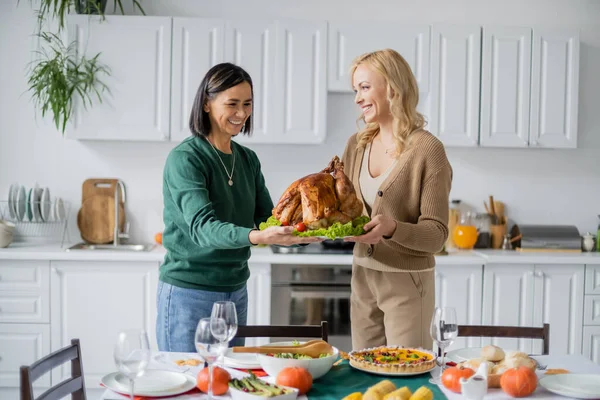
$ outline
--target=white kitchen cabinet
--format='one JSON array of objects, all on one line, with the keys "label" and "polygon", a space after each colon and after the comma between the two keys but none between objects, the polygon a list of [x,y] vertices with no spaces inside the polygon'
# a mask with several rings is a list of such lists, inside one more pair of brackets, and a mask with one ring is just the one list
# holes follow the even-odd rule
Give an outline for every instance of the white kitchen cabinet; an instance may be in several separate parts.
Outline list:
[{"label": "white kitchen cabinet", "polygon": [[327,35],[327,23],[319,21],[280,20],[276,21],[244,20],[227,20],[226,25],[225,44],[226,60],[241,66],[251,75],[254,87],[253,128],[253,136],[238,135],[235,140],[243,144],[254,143],[287,144],[320,143],[325,140],[327,99],[326,67]]},{"label": "white kitchen cabinet", "polygon": [[[156,350],[155,328],[156,314],[156,295],[159,263],[153,262],[56,261],[51,263],[51,335],[52,351],[57,350],[68,345],[72,338],[79,338],[83,355],[86,386],[94,388],[98,386],[103,376],[115,370],[112,352],[119,331],[134,328],[144,328],[148,333],[151,349]],[[58,382],[70,375],[70,368],[67,364],[61,368],[54,369],[52,373],[52,382]]]},{"label": "white kitchen cabinet", "polygon": [[599,365],[600,363],[600,326],[585,326],[583,329],[583,355]]},{"label": "white kitchen cabinet", "polygon": [[255,142],[264,143],[275,142],[277,133],[272,125],[275,101],[274,96],[275,90],[274,86],[276,43],[276,22],[264,20],[243,19],[245,20],[227,20],[225,34],[225,61],[231,62],[244,68],[251,76],[253,83],[254,96],[253,107],[253,134],[250,138],[240,134],[235,140],[242,143]]},{"label": "white kitchen cabinet", "polygon": [[531,112],[530,143],[534,146],[548,148],[577,148],[578,112],[580,39],[578,31],[563,31],[554,29],[534,28],[533,33],[532,57]]},{"label": "white kitchen cabinet", "polygon": [[435,135],[447,146],[466,147],[477,146],[479,138],[480,71],[481,39],[481,27],[466,25],[432,25],[431,60],[432,77],[431,82],[431,91],[428,97],[429,104],[428,129]]},{"label": "white kitchen cabinet", "polygon": [[[550,355],[582,354],[582,341],[584,290],[584,265],[573,265],[563,264],[561,265],[535,265],[534,294],[534,311],[533,326],[542,326],[545,322],[550,325]],[[541,340],[533,341],[533,354],[541,354],[542,349]]]},{"label": "white kitchen cabinet", "polygon": [[171,104],[170,137],[171,141],[180,141],[191,135],[189,124],[190,115],[196,94],[202,80],[210,68],[224,60],[225,30],[225,21],[221,19],[195,18],[185,18],[175,17],[173,22],[172,57]]},{"label": "white kitchen cabinet", "polygon": [[[550,324],[550,354],[581,354],[582,350],[581,340],[582,336],[583,316],[584,265],[575,265],[490,264],[485,266],[484,281],[484,295],[482,317],[485,325],[522,326],[541,326],[545,323]],[[543,344],[538,339],[482,339],[483,344],[492,343],[509,350],[518,349],[527,353],[541,354]]]},{"label": "white kitchen cabinet", "polygon": [[[50,353],[50,324],[0,324],[0,387],[19,387],[20,383],[20,379],[19,368],[24,365],[30,365]],[[50,387],[50,375],[46,374],[34,382],[34,387]]]},{"label": "white kitchen cabinet", "polygon": [[273,116],[273,129],[276,135],[280,136],[277,141],[283,143],[322,143],[325,138],[327,102],[326,64],[327,48],[327,24],[323,22],[282,20],[277,22],[274,96],[276,100]]},{"label": "white kitchen cabinet", "polygon": [[585,295],[600,295],[600,265],[586,265],[585,274],[586,274],[585,279]]},{"label": "white kitchen cabinet", "polygon": [[[527,264],[486,264],[484,273],[482,321],[483,325],[520,326],[533,326],[534,296],[534,266]],[[508,350],[520,350],[530,355],[532,347],[532,339],[500,338],[482,338],[482,345],[493,344]]]},{"label": "white kitchen cabinet", "polygon": [[68,30],[69,42],[76,41],[78,54],[90,58],[101,52],[98,62],[107,65],[110,69],[110,76],[98,76],[108,87],[109,91],[104,91],[102,104],[95,98],[93,103],[86,111],[80,101],[74,102],[73,118],[66,134],[68,138],[100,140],[161,141],[169,139],[170,122],[171,50],[172,18],[168,17],[138,16],[106,16],[105,20],[84,15],[68,15]]},{"label": "white kitchen cabinet", "polygon": [[[248,306],[247,325],[271,325],[271,268],[270,264],[256,263],[249,264],[250,273],[250,277],[247,283],[248,297]],[[268,343],[270,338],[249,338],[245,340],[247,346],[256,346]]]},{"label": "white kitchen cabinet", "polygon": [[424,93],[430,90],[429,76],[430,72],[430,26],[425,24],[406,24],[395,22],[387,22],[379,21],[369,24],[368,33],[358,28],[356,22],[348,21],[329,21],[328,77],[328,90],[334,92],[352,92],[352,82],[349,74],[352,62],[356,57],[368,52],[388,48],[393,49],[402,55],[410,66],[417,80],[420,92]]},{"label": "white kitchen cabinet", "polygon": [[483,32],[481,78],[481,104],[480,145],[487,147],[527,147],[529,142],[530,73],[531,63],[531,42],[532,32],[531,28],[506,27],[484,27]]},{"label": "white kitchen cabinet", "polygon": [[[437,265],[435,272],[435,303],[436,307],[454,307],[457,314],[457,323],[460,325],[481,325],[482,298],[483,288],[483,265]],[[469,347],[480,347],[481,338],[469,338],[459,337],[455,341],[447,350]]]}]

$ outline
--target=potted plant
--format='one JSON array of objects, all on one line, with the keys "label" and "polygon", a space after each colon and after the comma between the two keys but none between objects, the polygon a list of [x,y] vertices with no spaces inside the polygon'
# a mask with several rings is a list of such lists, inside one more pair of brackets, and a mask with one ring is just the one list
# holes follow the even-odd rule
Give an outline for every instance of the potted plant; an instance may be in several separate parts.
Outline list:
[{"label": "potted plant", "polygon": [[[90,14],[104,16],[105,9],[107,5],[107,0],[40,0],[38,12],[38,18],[41,22],[49,16],[55,18],[58,22],[58,31],[62,30],[65,25],[65,18],[73,8],[79,14]],[[124,14],[122,0],[114,0],[114,13],[119,8],[121,14]],[[138,0],[131,0],[134,7],[139,9],[143,15],[146,15]]]},{"label": "potted plant", "polygon": [[32,62],[28,81],[29,89],[32,93],[32,97],[37,108],[41,109],[42,117],[48,112],[52,113],[56,128],[64,133],[68,121],[72,115],[74,99],[79,98],[85,109],[92,104],[93,97],[97,97],[98,101],[102,102],[102,92],[108,89],[101,79],[103,75],[109,76],[110,72],[108,67],[98,62],[99,53],[92,58],[76,57],[74,43],[66,47],[59,36],[53,33],[42,32],[39,36],[42,43],[41,50],[37,51],[39,59]]}]

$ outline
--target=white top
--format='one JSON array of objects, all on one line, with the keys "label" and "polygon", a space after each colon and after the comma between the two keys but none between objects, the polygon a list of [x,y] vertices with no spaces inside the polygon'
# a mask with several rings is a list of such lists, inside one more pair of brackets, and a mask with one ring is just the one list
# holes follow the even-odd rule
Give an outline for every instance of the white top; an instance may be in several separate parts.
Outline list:
[{"label": "white top", "polygon": [[363,198],[370,210],[376,198],[377,192],[385,179],[387,178],[397,161],[394,161],[383,173],[376,177],[372,177],[369,168],[369,159],[371,147],[370,142],[366,147],[363,157],[359,178],[359,183]]}]

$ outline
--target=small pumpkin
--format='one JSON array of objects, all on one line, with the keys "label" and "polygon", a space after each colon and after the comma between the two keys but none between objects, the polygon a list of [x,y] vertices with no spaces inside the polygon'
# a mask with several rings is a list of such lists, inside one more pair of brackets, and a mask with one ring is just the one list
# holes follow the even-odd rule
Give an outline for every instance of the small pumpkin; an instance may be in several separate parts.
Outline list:
[{"label": "small pumpkin", "polygon": [[286,386],[298,389],[300,395],[307,393],[311,389],[313,381],[312,375],[310,373],[306,368],[298,367],[286,367],[281,370],[277,375],[276,380],[276,384],[279,385]]},{"label": "small pumpkin", "polygon": [[[228,390],[228,384],[231,378],[230,374],[225,370],[219,367],[213,367],[212,380],[212,390],[214,395],[220,395],[225,394]],[[197,380],[197,388],[204,393],[208,393],[208,386],[209,368],[205,367],[198,373]]]},{"label": "small pumpkin", "polygon": [[441,377],[442,384],[448,389],[456,393],[461,393],[461,387],[460,378],[464,378],[467,379],[474,375],[475,371],[469,368],[465,368],[461,366],[456,366],[445,369]]},{"label": "small pumpkin", "polygon": [[534,392],[537,386],[537,375],[530,368],[523,366],[515,368],[510,368],[503,373],[500,380],[500,385],[503,391],[512,397],[524,397],[528,396]]}]

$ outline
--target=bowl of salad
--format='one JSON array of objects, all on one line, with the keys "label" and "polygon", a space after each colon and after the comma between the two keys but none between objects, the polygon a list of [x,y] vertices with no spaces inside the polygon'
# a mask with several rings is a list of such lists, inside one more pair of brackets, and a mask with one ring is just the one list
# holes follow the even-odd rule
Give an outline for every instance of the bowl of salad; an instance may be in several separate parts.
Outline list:
[{"label": "bowl of salad", "polygon": [[[339,350],[333,346],[333,350],[331,354],[321,354],[318,359],[303,355],[287,353],[261,354],[257,354],[257,358],[263,370],[271,376],[276,377],[281,370],[287,367],[302,367],[307,369],[311,374],[313,379],[317,379],[326,374],[332,368],[333,364],[339,357]],[[270,345],[284,346],[299,345],[304,342],[292,341],[290,342],[282,342],[270,343]]]}]

